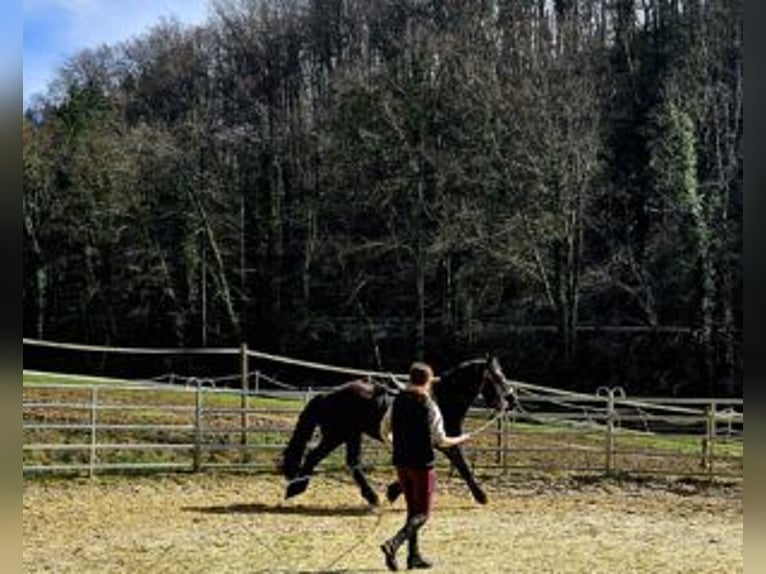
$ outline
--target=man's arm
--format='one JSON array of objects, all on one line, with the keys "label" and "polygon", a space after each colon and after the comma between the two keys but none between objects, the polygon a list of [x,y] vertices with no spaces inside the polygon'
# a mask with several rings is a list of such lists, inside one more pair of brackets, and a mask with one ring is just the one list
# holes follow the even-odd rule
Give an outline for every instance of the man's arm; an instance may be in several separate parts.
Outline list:
[{"label": "man's arm", "polygon": [[392,434],[392,407],[389,407],[384,414],[380,424],[380,436],[386,444],[391,444],[393,439]]},{"label": "man's arm", "polygon": [[470,433],[464,433],[455,437],[447,437],[444,427],[443,417],[439,408],[435,401],[429,399],[429,420],[432,439],[435,445],[441,448],[448,448],[462,444],[470,438]]}]

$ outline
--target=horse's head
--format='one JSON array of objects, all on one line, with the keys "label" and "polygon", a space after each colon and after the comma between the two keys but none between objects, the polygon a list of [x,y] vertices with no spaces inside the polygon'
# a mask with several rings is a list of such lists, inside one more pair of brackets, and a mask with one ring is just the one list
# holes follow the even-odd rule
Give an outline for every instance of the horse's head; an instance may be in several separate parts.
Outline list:
[{"label": "horse's head", "polygon": [[461,417],[465,415],[469,407],[478,395],[482,396],[486,405],[499,411],[514,407],[517,403],[515,389],[505,376],[499,362],[495,356],[490,356],[466,361],[445,373],[438,384],[434,386],[433,393],[443,411],[461,413]]},{"label": "horse's head", "polygon": [[483,377],[481,389],[482,396],[489,406],[498,410],[504,410],[515,407],[517,403],[517,397],[515,388],[508,380],[505,376],[498,359],[492,355],[487,355],[483,371]]}]

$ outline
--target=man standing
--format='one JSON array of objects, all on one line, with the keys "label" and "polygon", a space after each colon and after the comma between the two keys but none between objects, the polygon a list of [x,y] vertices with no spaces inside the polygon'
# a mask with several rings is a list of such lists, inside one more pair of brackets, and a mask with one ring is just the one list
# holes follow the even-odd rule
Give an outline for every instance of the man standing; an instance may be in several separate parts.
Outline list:
[{"label": "man standing", "polygon": [[398,569],[396,553],[404,541],[408,541],[407,569],[431,568],[432,564],[421,556],[418,546],[418,532],[428,519],[432,508],[435,486],[434,445],[445,448],[462,444],[471,436],[467,433],[456,437],[446,437],[442,415],[430,392],[433,381],[433,372],[430,366],[416,361],[411,367],[409,373],[410,378],[409,385],[396,397],[390,410],[383,419],[381,430],[383,438],[388,440],[391,433],[393,442],[393,463],[396,467],[399,482],[405,495],[407,507],[407,516],[405,524],[396,534],[381,545],[387,567],[394,571]]}]

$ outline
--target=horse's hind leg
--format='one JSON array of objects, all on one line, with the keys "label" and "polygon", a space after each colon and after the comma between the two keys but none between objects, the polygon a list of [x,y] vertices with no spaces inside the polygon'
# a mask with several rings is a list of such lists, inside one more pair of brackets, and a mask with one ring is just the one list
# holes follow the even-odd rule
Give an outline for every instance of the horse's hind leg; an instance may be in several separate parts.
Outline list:
[{"label": "horse's hind leg", "polygon": [[346,463],[355,481],[360,488],[362,496],[370,505],[376,506],[380,503],[378,496],[367,481],[366,477],[361,468],[361,435],[352,436],[347,442],[346,447]]},{"label": "horse's hind leg", "polygon": [[305,460],[299,471],[298,476],[289,482],[286,491],[285,498],[290,498],[302,493],[307,489],[311,475],[318,464],[336,448],[340,445],[342,441],[335,439],[328,439],[323,436],[319,444],[306,455]]}]

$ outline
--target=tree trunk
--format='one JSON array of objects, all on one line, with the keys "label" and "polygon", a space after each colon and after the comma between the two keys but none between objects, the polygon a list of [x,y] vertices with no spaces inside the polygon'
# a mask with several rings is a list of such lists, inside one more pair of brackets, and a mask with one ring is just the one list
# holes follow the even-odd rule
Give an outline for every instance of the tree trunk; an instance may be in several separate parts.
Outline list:
[{"label": "tree trunk", "polygon": [[423,360],[425,356],[426,341],[425,330],[425,283],[426,267],[424,243],[425,225],[424,186],[422,166],[418,174],[418,225],[417,232],[416,275],[417,305],[417,323],[416,354],[419,360]]},{"label": "tree trunk", "polygon": [[316,210],[312,205],[308,205],[306,215],[306,235],[304,243],[302,278],[302,292],[303,304],[307,313],[310,309],[311,289],[311,272],[316,244]]},{"label": "tree trunk", "polygon": [[45,314],[48,276],[46,266],[42,265],[36,270],[37,309],[36,334],[38,339],[44,339],[45,327]]},{"label": "tree trunk", "polygon": [[271,284],[270,289],[272,316],[275,320],[280,316],[282,309],[282,287],[281,280],[284,248],[282,226],[282,207],[284,195],[284,188],[283,169],[279,158],[274,158],[272,165],[272,174],[270,204],[270,236]]},{"label": "tree trunk", "polygon": [[45,330],[45,313],[47,296],[48,276],[48,269],[44,262],[42,250],[35,231],[35,227],[32,219],[29,214],[24,213],[24,225],[31,242],[33,252],[37,261],[37,268],[35,274],[36,302],[36,335],[38,339],[43,339]]},{"label": "tree trunk", "polygon": [[222,254],[219,248],[215,233],[209,221],[206,211],[196,190],[187,187],[187,191],[195,206],[202,221],[204,233],[213,256],[216,267],[216,278],[219,289],[219,293],[223,301],[227,316],[233,329],[236,338],[240,339],[242,334],[240,322],[236,312],[231,293]]}]

